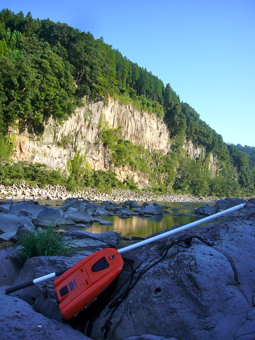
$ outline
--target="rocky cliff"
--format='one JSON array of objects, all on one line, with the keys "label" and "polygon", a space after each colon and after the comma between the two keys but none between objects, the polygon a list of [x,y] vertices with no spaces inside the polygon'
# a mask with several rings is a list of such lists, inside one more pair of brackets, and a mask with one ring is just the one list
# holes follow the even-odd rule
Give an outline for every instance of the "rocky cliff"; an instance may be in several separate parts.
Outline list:
[{"label": "rocky cliff", "polygon": [[[124,105],[113,99],[109,98],[107,106],[102,102],[88,103],[84,100],[84,106],[77,109],[72,116],[61,124],[56,124],[53,120],[49,120],[44,127],[44,131],[41,136],[37,136],[26,131],[17,134],[17,144],[13,158],[16,161],[25,161],[43,163],[55,169],[66,169],[68,160],[72,159],[77,149],[86,156],[86,160],[94,170],[106,170],[111,169],[115,171],[119,179],[123,180],[127,176],[133,177],[136,182],[140,182],[141,187],[148,185],[148,178],[144,175],[126,168],[115,168],[110,164],[109,153],[104,147],[100,139],[100,132],[102,127],[113,128],[122,127],[122,138],[128,140],[137,145],[141,145],[150,151],[156,151],[166,155],[170,150],[171,144],[168,130],[162,119],[154,115],[134,109],[129,105]],[[196,159],[200,157],[205,158],[205,150],[202,148],[197,148],[190,142],[185,142],[184,147],[192,159]],[[214,159],[212,155],[210,159],[209,168],[214,169]]]}]

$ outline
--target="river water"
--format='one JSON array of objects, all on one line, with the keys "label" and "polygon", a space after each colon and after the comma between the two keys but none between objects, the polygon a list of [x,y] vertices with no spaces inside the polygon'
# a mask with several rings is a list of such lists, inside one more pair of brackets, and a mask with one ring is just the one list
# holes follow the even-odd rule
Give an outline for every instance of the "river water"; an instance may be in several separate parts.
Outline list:
[{"label": "river water", "polygon": [[[94,233],[98,233],[110,231],[115,231],[119,233],[125,238],[136,237],[141,237],[143,238],[163,230],[172,228],[174,226],[185,225],[199,219],[195,216],[185,216],[187,215],[179,216],[183,214],[195,215],[195,209],[205,204],[204,202],[199,203],[197,202],[156,202],[160,204],[166,205],[171,213],[171,215],[157,216],[150,218],[144,218],[137,216],[130,218],[126,219],[122,219],[117,216],[107,217],[103,217],[104,220],[108,220],[114,223],[110,226],[102,226],[98,223],[94,223],[92,226],[82,229]],[[57,201],[42,200],[38,202],[42,205],[46,205],[54,207],[61,207],[63,202]],[[2,242],[0,242],[0,248],[4,247],[3,246]],[[61,227],[61,231],[68,230]],[[139,201],[138,204],[142,205],[144,203]],[[173,211],[170,209],[175,209],[178,211]],[[214,203],[209,204],[214,206],[215,202]],[[4,242],[6,247],[8,245]],[[179,214],[177,216],[173,214]],[[206,223],[211,224],[212,222]],[[217,221],[213,222],[216,223]]]},{"label": "river water", "polygon": [[[158,202],[159,204],[163,204],[169,207],[168,210],[172,213],[171,215],[157,216],[150,218],[144,218],[136,216],[126,219],[121,219],[117,216],[109,217],[104,217],[103,219],[113,222],[113,225],[109,226],[102,226],[96,223],[93,224],[91,228],[86,228],[86,230],[95,233],[110,231],[115,231],[121,234],[121,236],[128,237],[128,238],[132,236],[139,237],[145,237],[163,230],[172,228],[174,226],[180,225],[184,225],[193,222],[199,219],[194,216],[178,216],[172,215],[176,213],[179,214],[186,214],[195,215],[195,209],[205,204],[206,203],[195,203],[167,202]],[[174,208],[179,210],[177,211],[170,211]],[[138,202],[138,204],[142,204],[144,202]]]}]

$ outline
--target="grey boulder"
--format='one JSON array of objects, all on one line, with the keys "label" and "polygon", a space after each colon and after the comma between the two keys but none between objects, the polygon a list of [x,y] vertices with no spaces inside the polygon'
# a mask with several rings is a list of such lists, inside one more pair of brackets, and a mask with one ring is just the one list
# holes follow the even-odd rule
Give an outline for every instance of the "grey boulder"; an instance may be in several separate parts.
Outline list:
[{"label": "grey boulder", "polygon": [[139,214],[140,215],[164,215],[164,211],[163,210],[160,206],[156,206],[152,204],[148,204],[144,206],[140,209]]},{"label": "grey boulder", "polygon": [[[193,240],[188,248],[176,244],[170,248],[166,257],[148,270],[140,278],[125,299],[113,313],[111,319],[111,325],[107,339],[120,340],[141,334],[160,335],[164,338],[173,338],[185,340],[210,339],[214,340],[223,339],[254,339],[255,333],[254,297],[255,293],[254,246],[255,238],[254,219],[249,221],[240,219],[234,222],[220,223],[214,226],[206,227],[203,231],[199,230],[199,237],[203,237],[203,239],[196,238],[198,230],[188,233],[182,233],[178,239],[180,241],[181,237],[194,236]],[[134,252],[125,253],[125,257],[135,260],[136,275],[159,258],[163,251],[168,248],[173,239],[161,241],[146,247],[139,248]],[[109,304],[93,324],[93,330],[90,336],[96,339],[103,337],[101,329],[106,325],[112,310]]]},{"label": "grey boulder", "polygon": [[15,281],[16,280],[23,265],[20,261],[18,254],[13,248],[8,248],[6,249],[1,249],[0,252],[0,273],[1,271],[0,280],[0,286],[7,285],[12,285]]},{"label": "grey boulder", "polygon": [[209,216],[215,214],[217,212],[217,208],[215,207],[210,206],[209,204],[206,204],[201,207],[195,209],[195,214],[198,215]]},{"label": "grey boulder", "polygon": [[76,223],[93,223],[94,221],[92,217],[88,214],[82,212],[70,211],[66,211],[65,213],[64,211],[63,217],[64,219],[68,219]]},{"label": "grey boulder", "polygon": [[41,314],[33,310],[31,306],[24,301],[14,296],[9,296],[5,295],[4,288],[0,286],[0,297],[1,301],[0,308],[0,327],[1,331],[0,336],[0,340],[14,340],[12,339],[26,340],[30,339],[37,340],[45,339],[48,340],[52,339],[61,340],[89,340],[89,338],[77,330],[73,329],[70,325],[54,320],[49,319]]},{"label": "grey boulder", "polygon": [[120,208],[119,210],[118,208],[117,215],[118,217],[123,218],[128,218],[132,217],[132,215],[130,211],[126,208]]},{"label": "grey boulder", "polygon": [[12,214],[4,214],[0,215],[0,230],[1,234],[0,235],[0,239],[7,241],[11,241],[14,236],[15,236],[19,226],[21,225],[25,225],[29,227],[34,228],[34,226],[30,220],[29,218],[20,216],[21,217],[16,216]]},{"label": "grey boulder", "polygon": [[21,210],[25,210],[29,212],[34,216],[36,217],[41,211],[45,209],[45,206],[42,206],[37,203],[37,202],[22,201],[20,202],[11,204],[10,209],[10,214],[13,214],[18,216]]},{"label": "grey boulder", "polygon": [[97,240],[109,246],[114,246],[118,245],[121,239],[121,237],[119,233],[113,231],[109,232],[97,233],[93,233],[86,231],[80,230],[75,228],[71,228],[71,229],[64,234],[64,235],[72,238],[73,239],[80,239]]},{"label": "grey boulder", "polygon": [[61,209],[57,208],[45,207],[38,215],[37,217],[41,219],[45,219],[50,220],[48,219],[57,220],[59,217],[60,219],[63,215],[63,211]]}]

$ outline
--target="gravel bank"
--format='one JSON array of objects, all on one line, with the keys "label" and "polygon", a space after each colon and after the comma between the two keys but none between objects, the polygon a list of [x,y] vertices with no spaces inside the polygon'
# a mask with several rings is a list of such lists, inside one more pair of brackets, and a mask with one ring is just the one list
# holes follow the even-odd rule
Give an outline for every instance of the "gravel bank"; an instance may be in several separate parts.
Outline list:
[{"label": "gravel bank", "polygon": [[128,190],[123,190],[115,189],[110,192],[103,192],[92,188],[84,190],[79,190],[72,193],[68,191],[65,187],[48,185],[44,188],[34,187],[27,187],[24,183],[19,186],[14,185],[9,187],[0,184],[0,199],[12,199],[16,201],[23,200],[46,200],[44,199],[53,200],[65,200],[70,197],[75,198],[85,198],[94,201],[104,201],[106,200],[114,202],[121,202],[129,200],[134,200],[142,202],[148,201],[169,202],[216,202],[218,198],[209,197],[205,198],[182,194],[172,194],[158,195],[146,192],[140,192]]}]

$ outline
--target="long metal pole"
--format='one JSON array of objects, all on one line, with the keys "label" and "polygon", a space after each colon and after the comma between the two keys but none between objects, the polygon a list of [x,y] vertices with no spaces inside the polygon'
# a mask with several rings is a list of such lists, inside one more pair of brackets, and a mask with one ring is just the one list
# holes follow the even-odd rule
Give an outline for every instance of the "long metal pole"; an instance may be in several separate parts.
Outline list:
[{"label": "long metal pole", "polygon": [[143,246],[161,239],[180,232],[188,229],[194,226],[196,226],[217,218],[223,215],[228,214],[236,210],[243,208],[247,204],[243,203],[233,207],[220,212],[204,218],[175,229],[145,240],[131,245],[120,249],[118,251],[119,253],[123,253],[134,249]]}]

